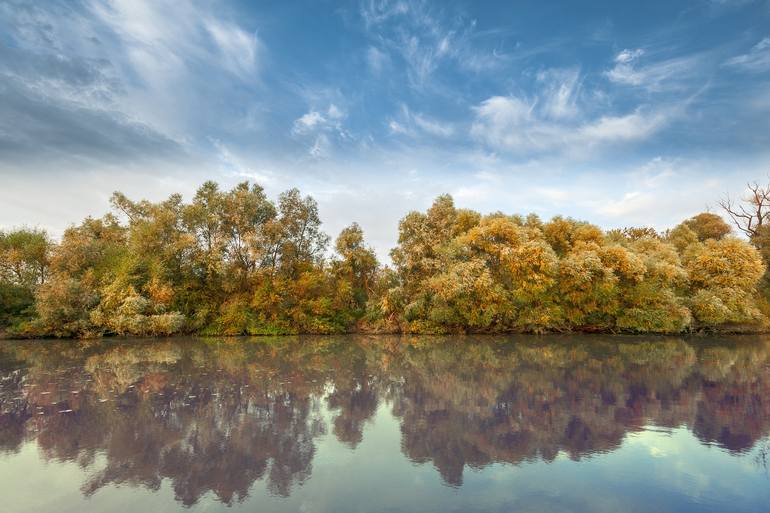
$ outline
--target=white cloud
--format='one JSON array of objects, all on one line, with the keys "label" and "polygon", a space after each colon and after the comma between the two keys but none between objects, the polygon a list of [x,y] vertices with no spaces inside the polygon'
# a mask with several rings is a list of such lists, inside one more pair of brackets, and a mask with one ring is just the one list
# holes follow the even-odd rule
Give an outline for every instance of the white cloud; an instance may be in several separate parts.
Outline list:
[{"label": "white cloud", "polygon": [[719,6],[732,7],[737,7],[745,5],[751,3],[755,2],[755,0],[710,0],[711,4]]},{"label": "white cloud", "polygon": [[[583,205],[604,227],[641,226],[651,226],[659,230],[673,227],[677,223],[709,208],[725,193],[724,174],[718,171],[723,164],[657,156],[639,165],[623,169],[616,184],[613,178],[607,177],[605,185],[583,195]],[[733,182],[737,177],[733,176],[728,179]],[[751,174],[750,170],[744,176]],[[683,195],[682,190],[688,191]]]},{"label": "white cloud", "polygon": [[451,137],[455,132],[455,128],[453,124],[432,118],[422,113],[413,113],[406,105],[402,105],[398,119],[393,119],[389,120],[388,125],[391,133],[409,136],[415,138],[421,135],[426,135],[434,137],[443,138]]},{"label": "white cloud", "polygon": [[400,123],[394,120],[390,120],[388,124],[391,133],[396,134],[401,134],[408,135],[412,133],[404,126]]},{"label": "white cloud", "polygon": [[319,126],[327,123],[326,119],[323,115],[316,111],[309,111],[294,122],[293,132],[299,134],[307,133]]},{"label": "white cloud", "polygon": [[309,155],[316,159],[321,159],[326,158],[329,154],[330,142],[328,136],[322,133],[317,135],[312,146],[309,150]]},{"label": "white cloud", "polygon": [[376,76],[380,76],[386,68],[390,66],[390,58],[388,54],[374,46],[370,46],[366,52],[366,58],[367,64],[371,73]]},{"label": "white cloud", "polygon": [[[120,84],[119,104],[117,108],[134,121],[141,122],[178,139],[185,138],[191,132],[199,130],[201,117],[205,117],[209,123],[218,116],[223,116],[221,109],[214,110],[211,95],[219,93],[217,82],[223,81],[258,84],[263,47],[257,35],[229,19],[214,5],[186,0],[88,0],[82,17],[86,30],[79,27],[70,27],[68,53],[89,52],[96,58],[112,63]],[[85,48],[79,39],[98,39],[98,43]]]},{"label": "white cloud", "polygon": [[322,159],[330,157],[332,142],[330,135],[335,135],[338,141],[351,139],[350,134],[344,129],[343,124],[346,114],[342,109],[332,102],[323,113],[318,110],[310,110],[294,121],[291,132],[295,136],[302,138],[309,138],[313,141],[307,153],[314,159]]},{"label": "white cloud", "polygon": [[484,182],[479,184],[470,184],[461,186],[452,191],[452,196],[457,200],[464,202],[483,202],[489,198],[494,192],[494,188]]},{"label": "white cloud", "polygon": [[505,58],[492,48],[481,48],[475,20],[468,20],[461,16],[447,17],[428,2],[382,1],[363,2],[360,12],[367,32],[378,47],[372,46],[367,50],[367,61],[373,73],[378,74],[391,57],[384,55],[381,48],[385,48],[391,55],[400,57],[406,65],[404,69],[410,85],[417,89],[433,86],[435,72],[442,66],[451,63],[463,70],[477,72],[496,68]]},{"label": "white cloud", "polygon": [[94,16],[118,37],[128,53],[139,57],[134,61],[140,65],[142,60],[151,60],[158,64],[144,68],[138,64],[138,71],[147,82],[156,83],[158,69],[165,68],[174,73],[185,71],[190,63],[200,62],[212,67],[228,70],[246,79],[257,71],[260,42],[255,34],[247,32],[234,23],[218,17],[216,12],[189,1],[149,0],[91,0],[89,7]]},{"label": "white cloud", "polygon": [[271,171],[265,170],[256,171],[252,165],[231,150],[226,144],[219,140],[213,139],[212,143],[216,150],[219,163],[219,171],[224,174],[247,179],[255,182],[263,186],[275,184],[277,178]]},{"label": "white cloud", "polygon": [[345,117],[345,113],[338,107],[333,103],[328,106],[327,112],[327,117],[331,120],[337,120],[341,119]]},{"label": "white cloud", "polygon": [[234,73],[246,77],[256,72],[258,61],[258,53],[260,44],[256,34],[250,34],[231,23],[224,22],[210,17],[204,24],[216,43],[225,68]]},{"label": "white cloud", "polygon": [[557,119],[575,117],[579,112],[577,102],[580,91],[580,72],[576,69],[553,69],[539,72],[537,77],[540,90],[540,107],[545,116]]},{"label": "white cloud", "polygon": [[632,178],[643,185],[644,187],[651,188],[662,186],[669,180],[673,178],[677,175],[676,168],[679,163],[676,159],[664,158],[660,156],[656,156],[636,170],[631,173]]},{"label": "white cloud", "polygon": [[641,57],[645,53],[643,49],[635,49],[631,50],[625,49],[619,52],[615,58],[615,62],[619,64],[626,64],[631,62]]},{"label": "white cloud", "polygon": [[409,6],[407,2],[402,0],[398,1],[380,0],[369,0],[361,3],[361,8],[360,13],[366,25],[369,26],[384,22],[391,18],[408,13],[409,11]]},{"label": "white cloud", "polygon": [[580,126],[574,134],[565,139],[577,144],[586,144],[590,146],[607,142],[622,141],[631,141],[645,139],[664,125],[667,121],[667,116],[659,112],[648,113],[637,111],[633,113],[621,116],[604,116],[593,122]]},{"label": "white cloud", "polygon": [[727,65],[740,68],[752,72],[759,72],[770,71],[770,37],[766,37],[753,46],[749,52],[734,57],[725,62]]},{"label": "white cloud", "polygon": [[609,128],[624,127],[623,118],[599,118],[592,122],[581,121],[582,114],[579,102],[581,94],[581,79],[579,69],[546,69],[537,74],[537,93],[535,97],[529,98],[514,95],[490,97],[473,108],[475,116],[471,126],[471,136],[495,148],[504,149],[517,153],[539,152],[552,149],[569,150],[580,144],[592,144],[596,142],[624,138],[619,134],[610,133]]},{"label": "white cloud", "polygon": [[487,99],[474,108],[475,118],[471,127],[472,136],[490,146],[519,154],[535,153],[554,150],[560,153],[575,153],[606,144],[642,140],[648,137],[664,126],[668,119],[667,114],[639,109],[631,113],[622,115],[605,115],[592,120],[565,121],[549,119],[547,104],[545,110],[538,110],[538,100],[531,101],[513,96],[496,96]]},{"label": "white cloud", "polygon": [[627,218],[630,214],[634,214],[648,210],[655,205],[655,195],[648,193],[643,193],[639,191],[632,191],[624,194],[620,200],[610,200],[598,209],[598,213],[613,217],[623,217]]},{"label": "white cloud", "polygon": [[416,114],[413,119],[416,125],[425,132],[432,135],[442,137],[450,137],[454,132],[454,127],[448,124],[439,122],[429,118],[421,114]]},{"label": "white cloud", "polygon": [[347,114],[339,107],[332,102],[323,113],[321,111],[312,109],[295,120],[292,129],[292,133],[296,135],[303,135],[319,131],[335,131],[345,134],[342,123]]},{"label": "white cloud", "polygon": [[614,67],[605,72],[605,76],[613,83],[642,88],[652,92],[658,92],[681,88],[685,82],[693,76],[701,60],[701,56],[693,55],[646,63],[641,62],[647,54],[644,49],[625,49],[618,53],[614,60]]},{"label": "white cloud", "polygon": [[515,97],[492,96],[474,108],[476,115],[476,120],[472,127],[472,135],[484,140],[494,146],[505,147],[516,146],[515,142],[522,137],[518,130],[531,122],[532,118],[532,105],[523,99]]}]

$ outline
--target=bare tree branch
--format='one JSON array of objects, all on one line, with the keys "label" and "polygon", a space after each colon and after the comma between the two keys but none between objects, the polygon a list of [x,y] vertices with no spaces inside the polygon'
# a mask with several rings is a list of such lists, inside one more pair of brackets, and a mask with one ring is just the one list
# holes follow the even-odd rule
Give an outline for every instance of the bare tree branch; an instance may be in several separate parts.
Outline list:
[{"label": "bare tree branch", "polygon": [[751,182],[747,184],[749,194],[741,199],[741,203],[735,203],[728,195],[723,199],[718,202],[720,206],[730,217],[736,227],[750,238],[757,236],[761,227],[768,221],[770,214],[770,184],[762,186],[757,182]]}]

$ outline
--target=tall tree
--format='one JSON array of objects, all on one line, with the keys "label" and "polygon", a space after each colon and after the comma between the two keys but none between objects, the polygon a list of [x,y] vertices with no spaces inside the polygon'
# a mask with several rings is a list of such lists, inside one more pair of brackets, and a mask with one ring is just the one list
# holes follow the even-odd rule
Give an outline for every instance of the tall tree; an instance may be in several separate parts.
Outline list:
[{"label": "tall tree", "polygon": [[762,186],[757,182],[752,182],[747,184],[748,192],[741,200],[735,201],[728,196],[719,202],[720,206],[729,216],[738,229],[750,238],[756,237],[763,225],[767,222],[770,215],[770,184]]},{"label": "tall tree", "polygon": [[19,229],[8,232],[0,232],[0,280],[30,289],[34,289],[46,281],[50,260],[50,251],[52,244],[46,232],[35,229]]},{"label": "tall tree", "polygon": [[18,229],[7,232],[0,231],[0,328],[22,319],[34,303],[34,295],[39,287],[45,283],[48,278],[52,243],[47,234],[43,230],[29,229]]},{"label": "tall tree", "polygon": [[302,197],[299,191],[295,188],[282,193],[279,197],[277,226],[273,234],[273,244],[276,248],[273,265],[294,276],[304,267],[317,262],[322,259],[329,242],[329,237],[322,231],[317,202],[310,196]]},{"label": "tall tree", "polygon": [[363,310],[367,304],[377,269],[377,260],[374,251],[365,244],[363,230],[356,222],[341,231],[335,242],[335,249],[340,258],[336,266],[337,274],[350,285],[353,302],[353,307],[358,310]]}]

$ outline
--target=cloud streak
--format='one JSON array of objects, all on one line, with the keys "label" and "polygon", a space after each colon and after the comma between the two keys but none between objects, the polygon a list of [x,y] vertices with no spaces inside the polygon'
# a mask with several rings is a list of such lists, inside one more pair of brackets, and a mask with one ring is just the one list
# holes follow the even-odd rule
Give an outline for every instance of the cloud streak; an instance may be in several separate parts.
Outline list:
[{"label": "cloud streak", "polygon": [[410,86],[417,89],[436,88],[435,76],[441,67],[450,63],[464,70],[476,73],[496,69],[506,58],[494,49],[478,44],[478,34],[475,20],[459,16],[447,17],[427,2],[414,0],[370,0],[362,2],[360,12],[365,31],[372,40],[377,42],[380,48],[372,47],[367,48],[367,60],[371,69],[379,71],[384,63],[390,61],[390,55],[398,56],[405,65],[406,76]]},{"label": "cloud streak", "polygon": [[725,64],[728,66],[741,69],[749,72],[760,73],[770,71],[770,37],[766,37],[752,47],[749,52],[734,57],[727,60]]},{"label": "cloud streak", "polygon": [[3,5],[1,13],[12,45],[0,45],[0,144],[6,149],[0,157],[7,165],[20,161],[57,159],[112,163],[158,158],[186,159],[208,135],[199,130],[198,116],[205,116],[209,123],[219,117],[207,108],[209,94],[218,89],[216,81],[201,82],[197,77],[204,71],[216,76],[228,72],[234,81],[257,81],[261,45],[257,36],[216,15],[207,5],[199,3],[134,0],[92,0],[82,3],[53,1],[44,8],[33,4]]},{"label": "cloud streak", "polygon": [[616,55],[613,68],[605,72],[606,77],[612,82],[617,84],[641,88],[651,92],[663,92],[686,87],[695,75],[703,57],[699,55],[691,55],[657,61],[645,62],[647,52],[643,49],[625,49]]}]

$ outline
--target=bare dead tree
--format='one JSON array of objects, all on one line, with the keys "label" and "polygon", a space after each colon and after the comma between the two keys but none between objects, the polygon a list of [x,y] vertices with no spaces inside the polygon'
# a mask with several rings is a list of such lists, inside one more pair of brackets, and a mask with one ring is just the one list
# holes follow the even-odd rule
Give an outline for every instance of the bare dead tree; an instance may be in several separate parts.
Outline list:
[{"label": "bare dead tree", "polygon": [[764,223],[770,221],[770,184],[762,186],[755,182],[747,183],[749,194],[740,200],[740,202],[735,202],[728,196],[724,199],[719,201],[719,205],[730,217],[739,230],[746,234],[750,238],[756,237]]}]

